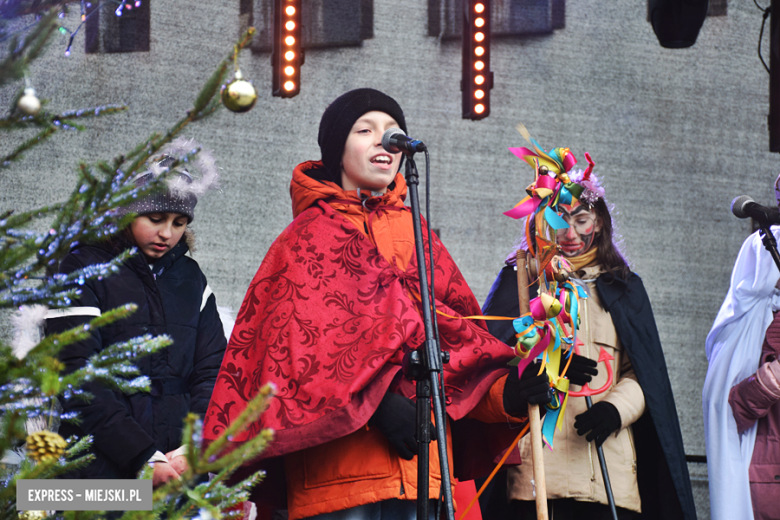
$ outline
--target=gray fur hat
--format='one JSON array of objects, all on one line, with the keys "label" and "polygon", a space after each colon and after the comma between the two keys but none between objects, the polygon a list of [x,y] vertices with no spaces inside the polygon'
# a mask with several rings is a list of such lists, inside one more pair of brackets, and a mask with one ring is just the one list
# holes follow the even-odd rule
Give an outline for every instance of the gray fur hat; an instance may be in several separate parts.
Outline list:
[{"label": "gray fur hat", "polygon": [[[218,188],[219,174],[212,155],[209,151],[201,150],[185,164],[195,168],[201,175],[195,180],[186,167],[180,165],[174,169],[175,174],[165,181],[165,190],[156,191],[132,203],[125,208],[123,213],[135,212],[139,215],[168,212],[181,214],[187,216],[189,224],[194,218],[194,209],[200,196],[210,189]],[[164,148],[161,154],[153,158],[149,170],[137,175],[133,180],[137,187],[143,186],[167,171],[175,161],[187,156],[200,147],[196,141],[178,138]]]}]

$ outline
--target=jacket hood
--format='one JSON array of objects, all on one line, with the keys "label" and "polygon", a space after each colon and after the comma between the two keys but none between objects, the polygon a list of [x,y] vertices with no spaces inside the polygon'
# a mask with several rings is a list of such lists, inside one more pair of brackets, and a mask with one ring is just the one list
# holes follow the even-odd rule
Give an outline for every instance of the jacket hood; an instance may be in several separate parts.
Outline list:
[{"label": "jacket hood", "polygon": [[[300,164],[294,169],[290,189],[294,218],[310,207],[316,204],[319,200],[334,199],[360,201],[355,191],[345,191],[335,183],[323,179],[324,166],[321,161],[307,161]],[[398,173],[382,198],[383,203],[389,205],[403,204],[406,197],[407,186],[403,175]]]}]

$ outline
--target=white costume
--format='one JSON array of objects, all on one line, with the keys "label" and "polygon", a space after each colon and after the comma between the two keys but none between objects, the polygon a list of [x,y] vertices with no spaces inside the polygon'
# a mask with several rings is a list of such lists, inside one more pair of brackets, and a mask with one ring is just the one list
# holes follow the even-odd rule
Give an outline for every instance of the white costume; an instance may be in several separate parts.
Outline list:
[{"label": "white costume", "polygon": [[[758,370],[765,333],[773,318],[773,311],[780,309],[780,290],[776,287],[780,274],[771,256],[764,247],[757,231],[744,242],[734,267],[729,290],[708,336],[705,345],[709,366],[702,394],[710,494],[711,516],[713,520],[754,519],[749,483],[748,471],[752,457],[757,428],[755,424],[740,435],[728,399],[731,388]],[[780,226],[773,226],[771,230],[776,239],[780,239]]]}]

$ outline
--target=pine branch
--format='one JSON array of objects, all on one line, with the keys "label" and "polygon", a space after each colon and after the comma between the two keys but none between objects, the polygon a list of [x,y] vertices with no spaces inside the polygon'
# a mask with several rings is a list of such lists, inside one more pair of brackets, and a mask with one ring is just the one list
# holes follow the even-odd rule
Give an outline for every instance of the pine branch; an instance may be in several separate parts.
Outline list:
[{"label": "pine branch", "polygon": [[[212,442],[204,452],[203,459],[200,463],[205,464],[209,471],[214,471],[208,464],[212,457],[221,453],[226,446],[229,440],[241,433],[259,418],[262,413],[267,407],[267,400],[276,393],[275,386],[266,383],[259,391],[257,395],[248,402],[246,407],[242,412],[228,427],[219,437]],[[274,433],[270,431],[265,441],[270,441]]]},{"label": "pine branch", "polygon": [[0,120],[0,130],[8,130],[32,127],[47,127],[51,125],[76,128],[79,126],[72,122],[73,119],[82,119],[93,118],[117,113],[129,110],[126,105],[118,105],[112,104],[74,110],[70,110],[57,114],[42,112],[34,116],[25,116],[20,114],[15,108],[18,101],[18,96],[13,101],[10,110],[13,112],[9,116]]},{"label": "pine branch", "polygon": [[50,9],[33,28],[19,45],[17,38],[12,38],[6,58],[0,62],[0,87],[15,80],[21,79],[30,62],[34,61],[40,54],[51,35],[56,31],[58,9]]},{"label": "pine branch", "polygon": [[[104,264],[94,264],[74,271],[67,275],[58,274],[45,278],[43,284],[32,284],[31,275],[40,268],[40,264],[47,264],[46,249],[50,250],[52,256],[65,247],[54,242],[47,244],[45,239],[33,233],[32,237],[20,237],[18,244],[6,239],[0,248],[0,308],[16,307],[23,305],[43,304],[52,307],[68,306],[71,299],[77,296],[79,289],[86,281],[109,276],[119,271],[119,266],[135,253],[135,249],[125,251]],[[45,252],[37,262],[24,265],[32,255],[40,254],[41,249]]]},{"label": "pine branch", "polygon": [[60,378],[60,388],[75,387],[93,381],[98,381],[104,385],[127,394],[131,394],[142,391],[149,391],[150,381],[147,376],[141,376],[128,380],[127,377],[137,375],[139,370],[128,362],[139,356],[149,355],[171,344],[172,340],[166,335],[157,336],[146,335],[111,346],[88,359],[87,365],[80,369]]},{"label": "pine branch", "polygon": [[22,153],[31,148],[39,144],[53,135],[57,130],[56,126],[51,125],[47,127],[35,136],[32,138],[24,142],[13,151],[1,159],[0,160],[0,169],[10,167],[12,162],[22,158]]}]

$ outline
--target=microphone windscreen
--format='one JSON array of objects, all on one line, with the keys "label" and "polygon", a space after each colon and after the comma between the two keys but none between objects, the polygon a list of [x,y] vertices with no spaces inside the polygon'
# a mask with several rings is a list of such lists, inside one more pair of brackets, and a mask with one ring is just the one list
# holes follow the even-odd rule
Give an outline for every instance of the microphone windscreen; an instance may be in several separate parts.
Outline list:
[{"label": "microphone windscreen", "polygon": [[387,151],[393,153],[397,153],[398,150],[393,151],[391,144],[391,139],[394,135],[399,134],[406,136],[405,132],[399,128],[390,128],[384,132],[382,139],[382,147]]},{"label": "microphone windscreen", "polygon": [[739,218],[748,218],[749,215],[745,213],[744,208],[747,203],[754,202],[752,198],[746,195],[736,197],[731,204],[731,210],[733,214]]}]

